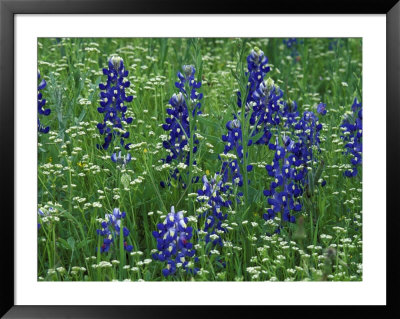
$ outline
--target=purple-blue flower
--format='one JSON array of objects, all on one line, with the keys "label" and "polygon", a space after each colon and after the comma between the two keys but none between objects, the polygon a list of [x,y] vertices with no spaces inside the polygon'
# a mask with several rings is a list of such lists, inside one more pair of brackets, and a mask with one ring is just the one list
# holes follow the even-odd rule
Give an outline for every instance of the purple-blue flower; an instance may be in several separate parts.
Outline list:
[{"label": "purple-blue flower", "polygon": [[297,45],[298,41],[297,43],[297,38],[287,38],[289,39],[284,39],[283,42],[288,48],[292,48],[293,46]]},{"label": "purple-blue flower", "polygon": [[297,61],[300,55],[298,51],[298,45],[303,43],[303,41],[298,41],[298,39],[296,38],[287,38],[289,39],[284,39],[283,42],[286,46],[287,49],[291,52],[291,56],[296,58],[295,62],[296,61]]},{"label": "purple-blue flower", "polygon": [[[250,108],[249,103],[255,100],[253,94],[257,89],[263,81],[265,76],[270,70],[268,63],[268,58],[265,56],[263,51],[256,47],[250,52],[250,53],[247,57],[247,70],[246,74],[249,79],[249,83],[248,87],[249,91],[247,98],[246,104],[246,108]],[[238,105],[241,106],[241,92],[238,92]]]},{"label": "purple-blue flower", "polygon": [[[198,93],[197,89],[201,87],[201,82],[195,81],[195,68],[190,65],[183,65],[183,71],[176,74],[180,80],[174,84],[179,90],[178,94],[174,93],[169,102],[170,107],[167,110],[168,117],[162,127],[166,132],[169,132],[168,139],[163,142],[163,147],[167,150],[168,154],[162,161],[169,164],[173,161],[187,165],[191,165],[190,151],[192,151],[192,155],[196,154],[198,147],[199,141],[196,137],[196,125],[190,125],[190,117],[194,117],[201,114],[201,105],[200,101],[203,97],[203,93]],[[173,178],[181,182],[182,178],[178,169],[175,169],[170,172],[170,176],[167,185],[170,185],[170,179]],[[192,142],[192,150],[189,149],[190,139]],[[160,185],[165,188],[165,182],[161,181]],[[186,184],[182,182],[182,188],[186,188]],[[193,177],[194,181],[198,181],[198,177]],[[196,165],[196,161],[193,161],[193,165]]]},{"label": "purple-blue flower", "polygon": [[[195,73],[196,71],[193,65],[183,65],[183,73],[178,71],[177,75],[180,81],[175,83],[175,86],[184,94],[186,98],[190,98],[192,100],[198,100],[198,101],[202,99],[203,95],[202,93],[199,93],[195,90],[201,87],[201,81],[197,82],[195,79]],[[193,112],[200,111],[201,104],[197,103],[194,108]]]},{"label": "purple-blue flower", "polygon": [[340,137],[346,142],[345,147],[345,154],[350,156],[350,162],[352,167],[344,172],[345,177],[353,177],[358,175],[358,169],[362,163],[362,104],[357,102],[357,98],[355,98],[352,107],[353,114],[345,117],[341,125],[344,134]]},{"label": "purple-blue flower", "polygon": [[120,150],[117,156],[117,153],[113,153],[111,156],[111,160],[119,165],[120,165],[124,167],[132,160],[130,153],[126,154],[128,155],[121,155],[121,151]]},{"label": "purple-blue flower", "polygon": [[[152,255],[153,259],[163,262],[166,262],[166,268],[162,269],[162,274],[166,277],[175,274],[178,264],[188,272],[196,274],[198,270],[197,268],[189,269],[189,263],[195,255],[196,251],[193,249],[193,245],[190,241],[193,235],[193,231],[192,227],[188,226],[188,219],[184,216],[182,211],[175,212],[174,206],[172,206],[170,212],[166,217],[163,223],[159,223],[157,226],[158,231],[153,231],[153,236],[157,241],[157,248],[158,252]],[[193,262],[197,262],[197,257],[195,257]]]},{"label": "purple-blue flower", "polygon": [[224,153],[226,154],[231,151],[234,150],[239,158],[243,158],[242,134],[241,124],[239,120],[236,117],[235,119],[227,122],[226,127],[228,131],[226,135],[222,135],[222,139],[226,144],[225,143]]},{"label": "purple-blue flower", "polygon": [[[104,237],[103,242],[100,248],[101,253],[108,252],[110,249],[111,245],[114,241],[114,237],[116,240],[120,236],[121,228],[122,221],[126,218],[126,212],[121,212],[118,208],[114,208],[113,212],[110,214],[105,214],[105,220],[101,222],[101,228],[96,230],[98,235]],[[128,251],[128,252],[132,251],[133,247],[132,245],[128,245],[126,238],[130,233],[127,227],[123,226],[122,229],[122,235],[124,238],[124,250]]]},{"label": "purple-blue flower", "polygon": [[103,68],[103,74],[107,76],[107,84],[99,83],[99,89],[105,91],[100,93],[101,102],[98,108],[98,112],[104,115],[103,122],[98,124],[97,127],[101,135],[105,135],[103,144],[96,147],[106,150],[113,141],[114,139],[119,138],[120,145],[125,147],[128,151],[130,144],[125,144],[125,139],[129,138],[129,131],[124,130],[123,125],[131,123],[133,119],[129,117],[126,117],[127,105],[125,105],[133,100],[133,96],[127,96],[124,89],[130,87],[130,82],[126,80],[129,72],[125,69],[123,59],[117,56],[112,56],[108,62],[108,68]]},{"label": "purple-blue flower", "polygon": [[276,145],[270,145],[270,148],[275,150],[275,154],[272,165],[267,165],[266,168],[268,172],[268,175],[273,177],[271,184],[269,189],[264,190],[264,194],[268,199],[268,204],[271,206],[263,216],[265,220],[275,219],[276,214],[280,213],[283,221],[294,223],[296,219],[295,220],[294,212],[300,211],[302,207],[298,197],[302,194],[302,177],[304,177],[304,168],[300,168],[295,155],[291,154],[291,150],[287,147],[292,143],[285,138],[284,146],[279,146],[277,137]]},{"label": "purple-blue flower", "polygon": [[281,100],[283,93],[278,86],[276,86],[274,82],[270,77],[266,80],[261,82],[257,89],[253,92],[253,107],[250,119],[250,124],[255,127],[252,135],[254,136],[261,132],[263,132],[262,136],[255,141],[255,144],[268,144],[270,139],[272,136],[271,131],[271,127],[278,125],[281,121],[281,117],[285,117],[285,114],[280,114],[282,101]]},{"label": "purple-blue flower", "polygon": [[232,204],[230,200],[225,200],[223,197],[228,188],[223,185],[224,183],[221,174],[215,174],[214,177],[208,180],[205,174],[202,179],[203,185],[202,189],[197,191],[198,195],[197,200],[202,203],[206,203],[209,208],[200,215],[199,218],[204,217],[204,227],[203,231],[207,233],[205,237],[205,242],[207,243],[211,241],[214,247],[216,245],[223,246],[223,242],[220,234],[228,232],[226,228],[222,227],[222,223],[227,219],[228,215],[223,212],[224,208],[228,207]]},{"label": "purple-blue flower", "polygon": [[317,108],[317,112],[322,115],[325,115],[327,112],[326,108],[326,104],[325,104],[321,102],[322,103],[318,104]]},{"label": "purple-blue flower", "polygon": [[[51,112],[51,110],[49,109],[44,109],[45,103],[46,105],[46,100],[42,96],[41,90],[45,89],[45,88],[47,84],[45,80],[46,79],[42,79],[38,86],[38,121],[37,119],[38,125],[38,132],[45,134],[49,132],[50,127],[49,126],[45,127],[43,127],[40,121],[39,116],[40,115],[48,116]],[[38,73],[38,80],[40,80],[41,76],[39,70]]]},{"label": "purple-blue flower", "polygon": [[[43,207],[38,210],[38,214],[39,218],[42,222],[46,222],[52,218],[52,213],[53,215],[56,211],[53,207],[49,207],[45,206],[46,207]],[[38,225],[38,229],[40,229],[42,225],[39,222]]]}]

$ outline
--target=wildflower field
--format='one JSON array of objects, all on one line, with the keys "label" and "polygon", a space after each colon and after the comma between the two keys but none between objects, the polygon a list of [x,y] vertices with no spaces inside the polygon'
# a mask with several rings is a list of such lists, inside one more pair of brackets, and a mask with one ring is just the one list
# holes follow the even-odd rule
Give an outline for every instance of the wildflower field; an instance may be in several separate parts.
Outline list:
[{"label": "wildflower field", "polygon": [[361,281],[362,275],[362,40],[358,38],[331,39],[323,38],[217,39],[145,38],[38,38],[38,253],[37,276],[42,281]]}]

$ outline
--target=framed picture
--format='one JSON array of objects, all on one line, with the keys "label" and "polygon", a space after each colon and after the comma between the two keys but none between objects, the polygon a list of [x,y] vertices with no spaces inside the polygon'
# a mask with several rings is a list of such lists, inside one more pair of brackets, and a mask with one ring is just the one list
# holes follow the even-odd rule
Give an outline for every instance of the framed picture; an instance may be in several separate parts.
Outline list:
[{"label": "framed picture", "polygon": [[37,317],[156,317],[194,311],[201,315],[249,312],[248,307],[212,307],[276,305],[267,311],[297,313],[310,310],[303,306],[328,306],[337,313],[368,310],[341,306],[386,306],[373,309],[386,314],[395,312],[392,289],[396,281],[385,281],[392,269],[393,218],[384,211],[395,211],[392,194],[395,188],[397,152],[395,147],[399,96],[399,4],[395,1],[379,4],[354,1],[344,9],[335,2],[299,6],[295,1],[286,6],[266,4],[246,10],[202,4],[196,11],[178,1],[166,3],[113,1],[96,3],[92,1],[1,1],[1,122],[3,155],[3,179],[8,185],[3,194],[4,213],[4,240],[1,314],[6,318]]}]

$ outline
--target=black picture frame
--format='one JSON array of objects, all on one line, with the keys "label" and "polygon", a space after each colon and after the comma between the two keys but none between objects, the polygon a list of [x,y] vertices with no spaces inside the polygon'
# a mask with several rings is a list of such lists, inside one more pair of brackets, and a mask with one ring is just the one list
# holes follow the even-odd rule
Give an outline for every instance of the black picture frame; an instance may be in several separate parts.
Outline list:
[{"label": "black picture frame", "polygon": [[[398,176],[400,123],[400,113],[400,4],[399,0],[381,1],[344,0],[278,1],[264,1],[260,3],[245,3],[241,5],[205,0],[200,2],[153,0],[138,0],[134,1],[118,0],[46,0],[0,0],[0,149],[4,152],[1,158],[1,180],[4,187],[1,193],[1,234],[2,242],[0,270],[1,268],[1,303],[0,314],[6,318],[153,318],[185,316],[196,317],[216,317],[223,318],[233,314],[240,316],[255,316],[259,311],[262,316],[300,316],[319,312],[328,316],[352,317],[356,315],[368,314],[381,317],[394,317],[397,312],[395,292],[399,282],[399,278],[394,270],[398,239],[395,235],[397,205],[395,201],[396,184]],[[14,300],[15,291],[14,284],[14,177],[15,173],[14,158],[14,86],[14,15],[19,14],[39,14],[177,14],[299,14],[385,14],[387,23],[386,36],[387,80],[386,121],[386,163],[387,191],[386,195],[387,239],[387,277],[381,279],[387,282],[387,305],[374,307],[320,306],[312,308],[296,306],[286,307],[242,307],[142,306],[16,306]]]}]

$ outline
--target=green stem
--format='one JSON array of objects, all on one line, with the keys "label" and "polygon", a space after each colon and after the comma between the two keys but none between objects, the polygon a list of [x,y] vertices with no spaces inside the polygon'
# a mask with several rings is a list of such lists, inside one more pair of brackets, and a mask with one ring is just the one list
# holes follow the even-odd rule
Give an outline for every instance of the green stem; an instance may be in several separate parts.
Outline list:
[{"label": "green stem", "polygon": [[54,253],[53,254],[53,267],[55,267],[56,251],[56,244],[55,229],[55,224],[52,225],[53,242],[53,249]]},{"label": "green stem", "polygon": [[123,220],[121,217],[120,222],[121,220],[120,227],[120,239],[119,243],[120,247],[120,254],[119,273],[119,280],[122,281],[123,269],[123,268],[125,264],[125,258],[124,245],[123,224]]},{"label": "green stem", "polygon": [[[242,137],[243,157],[243,166],[242,168],[244,172],[244,183],[245,203],[247,207],[248,201],[248,182],[247,161],[247,151],[248,137],[247,126],[245,122],[245,105],[244,107],[242,103],[241,119],[242,118],[241,122],[242,130]],[[246,95],[246,100],[247,98],[247,93]]]},{"label": "green stem", "polygon": [[312,241],[314,237],[313,236],[313,205],[310,210],[310,225],[311,237],[310,237]]},{"label": "green stem", "polygon": [[145,154],[143,158],[146,169],[149,174],[152,184],[153,187],[159,199],[159,200],[163,207],[165,212],[169,212],[168,211],[163,201],[160,193],[158,189],[155,184],[154,178],[151,171],[150,170],[147,164],[147,160],[145,156]]},{"label": "green stem", "polygon": [[[192,103],[189,93],[187,93],[188,95],[189,96],[185,96],[186,103],[188,111],[189,119],[189,135],[190,137],[188,141],[189,143],[189,175],[188,179],[187,188],[189,191],[189,193],[192,193],[192,185],[193,171],[194,155],[193,151],[194,145],[194,129],[196,118],[196,113],[195,111],[193,115]],[[191,92],[190,91],[190,88],[187,82],[185,84],[185,88],[186,92]],[[186,135],[185,131],[182,132]],[[190,202],[189,204],[189,209],[190,207]]]}]

